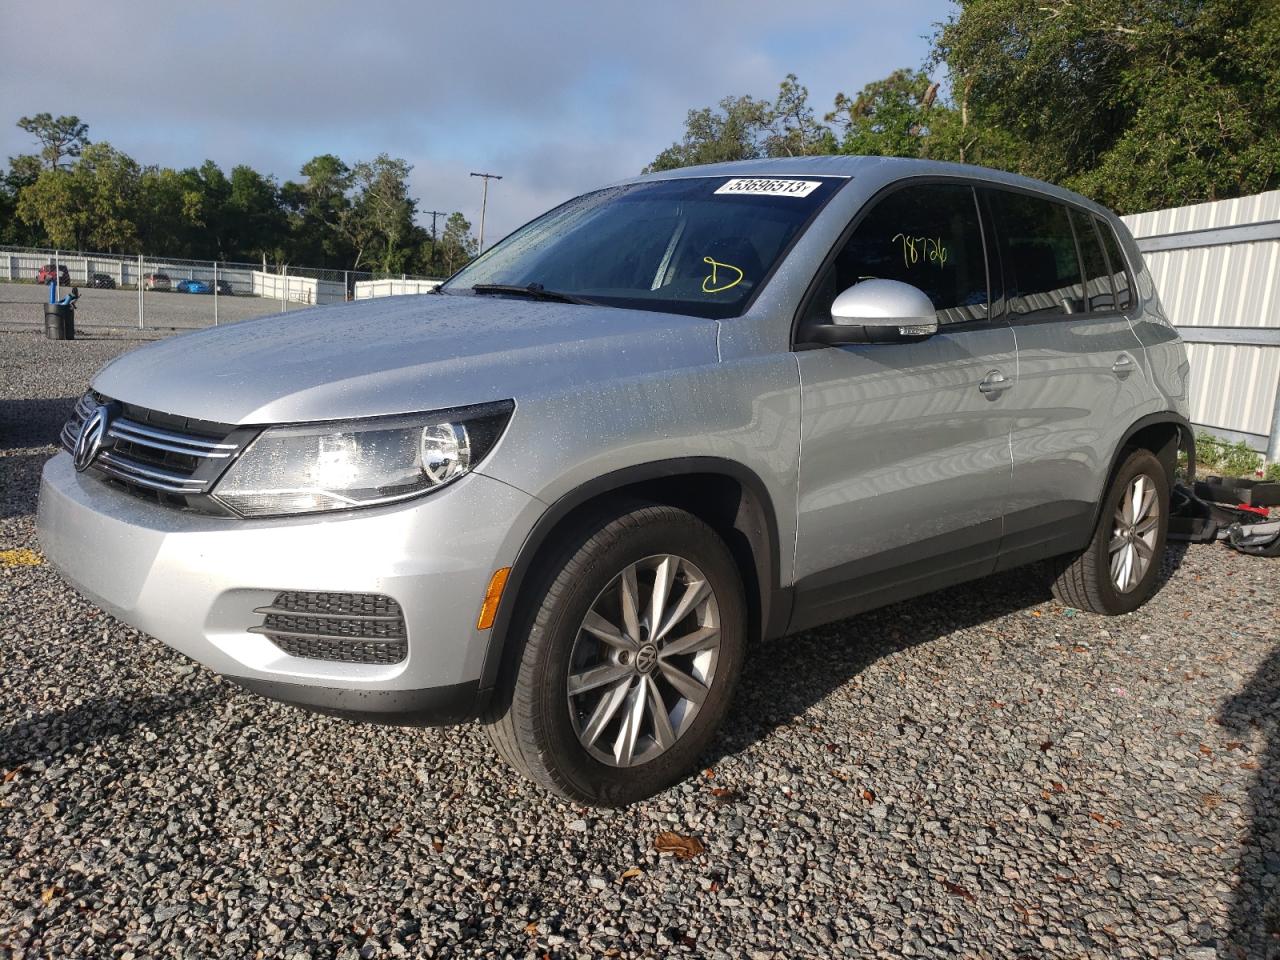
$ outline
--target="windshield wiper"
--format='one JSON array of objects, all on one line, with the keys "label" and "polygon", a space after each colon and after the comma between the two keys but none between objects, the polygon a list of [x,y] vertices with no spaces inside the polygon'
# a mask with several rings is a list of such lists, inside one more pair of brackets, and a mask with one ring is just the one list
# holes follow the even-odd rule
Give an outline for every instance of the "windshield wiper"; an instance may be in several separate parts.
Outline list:
[{"label": "windshield wiper", "polygon": [[524,286],[518,285],[496,284],[478,284],[471,287],[472,292],[479,295],[496,294],[506,294],[524,296],[543,301],[587,305],[597,305],[592,300],[563,292],[548,290],[539,283],[531,283]]}]

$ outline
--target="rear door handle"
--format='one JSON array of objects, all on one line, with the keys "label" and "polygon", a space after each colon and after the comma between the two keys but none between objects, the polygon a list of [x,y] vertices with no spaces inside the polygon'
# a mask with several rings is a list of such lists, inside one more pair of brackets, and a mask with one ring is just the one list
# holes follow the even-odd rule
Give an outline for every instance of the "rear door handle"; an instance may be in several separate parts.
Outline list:
[{"label": "rear door handle", "polygon": [[979,390],[990,399],[995,399],[1002,393],[1013,385],[1013,381],[1005,377],[1000,370],[990,370],[978,386]]},{"label": "rear door handle", "polygon": [[1122,377],[1132,373],[1136,368],[1135,362],[1130,355],[1122,353],[1114,362],[1112,366],[1113,372]]}]

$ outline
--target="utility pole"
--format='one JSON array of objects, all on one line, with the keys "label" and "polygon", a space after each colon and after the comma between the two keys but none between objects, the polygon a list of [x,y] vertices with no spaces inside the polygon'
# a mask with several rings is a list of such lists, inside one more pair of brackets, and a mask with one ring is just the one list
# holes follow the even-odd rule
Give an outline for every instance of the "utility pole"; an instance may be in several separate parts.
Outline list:
[{"label": "utility pole", "polygon": [[482,203],[482,211],[480,224],[479,247],[478,253],[484,253],[484,239],[485,217],[487,202],[487,190],[489,179],[501,180],[502,176],[489,173],[481,173],[471,172],[470,176],[475,177],[479,177],[483,179]]},{"label": "utility pole", "polygon": [[423,215],[430,215],[432,219],[431,240],[431,263],[427,265],[429,271],[432,267],[434,263],[434,258],[437,248],[437,236],[436,225],[438,216],[447,216],[446,212],[442,211],[430,210],[432,211],[423,211]]},{"label": "utility pole", "polygon": [[446,216],[447,212],[433,210],[431,211],[423,211],[423,215],[430,215],[432,219],[432,226],[431,233],[433,244],[436,242],[437,236],[436,224],[438,216]]}]

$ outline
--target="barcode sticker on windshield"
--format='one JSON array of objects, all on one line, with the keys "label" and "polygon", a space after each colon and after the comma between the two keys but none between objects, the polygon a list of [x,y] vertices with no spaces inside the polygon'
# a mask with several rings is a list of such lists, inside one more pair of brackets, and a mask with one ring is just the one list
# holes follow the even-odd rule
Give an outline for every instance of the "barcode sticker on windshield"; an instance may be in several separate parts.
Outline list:
[{"label": "barcode sticker on windshield", "polygon": [[806,197],[821,185],[821,181],[783,179],[745,178],[735,178],[729,180],[717,189],[714,193],[722,194]]}]

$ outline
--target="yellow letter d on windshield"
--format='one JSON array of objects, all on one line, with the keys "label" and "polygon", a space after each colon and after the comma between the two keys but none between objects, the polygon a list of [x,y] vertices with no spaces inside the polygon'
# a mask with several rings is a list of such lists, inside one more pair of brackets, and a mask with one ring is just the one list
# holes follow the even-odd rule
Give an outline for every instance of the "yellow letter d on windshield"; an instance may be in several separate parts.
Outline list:
[{"label": "yellow letter d on windshield", "polygon": [[[711,266],[711,273],[703,279],[702,288],[703,293],[713,294],[725,291],[739,284],[744,279],[744,271],[732,265],[716,261],[710,257],[704,257],[703,262]],[[737,274],[731,281],[721,284],[719,280],[718,271],[721,267]]]}]

